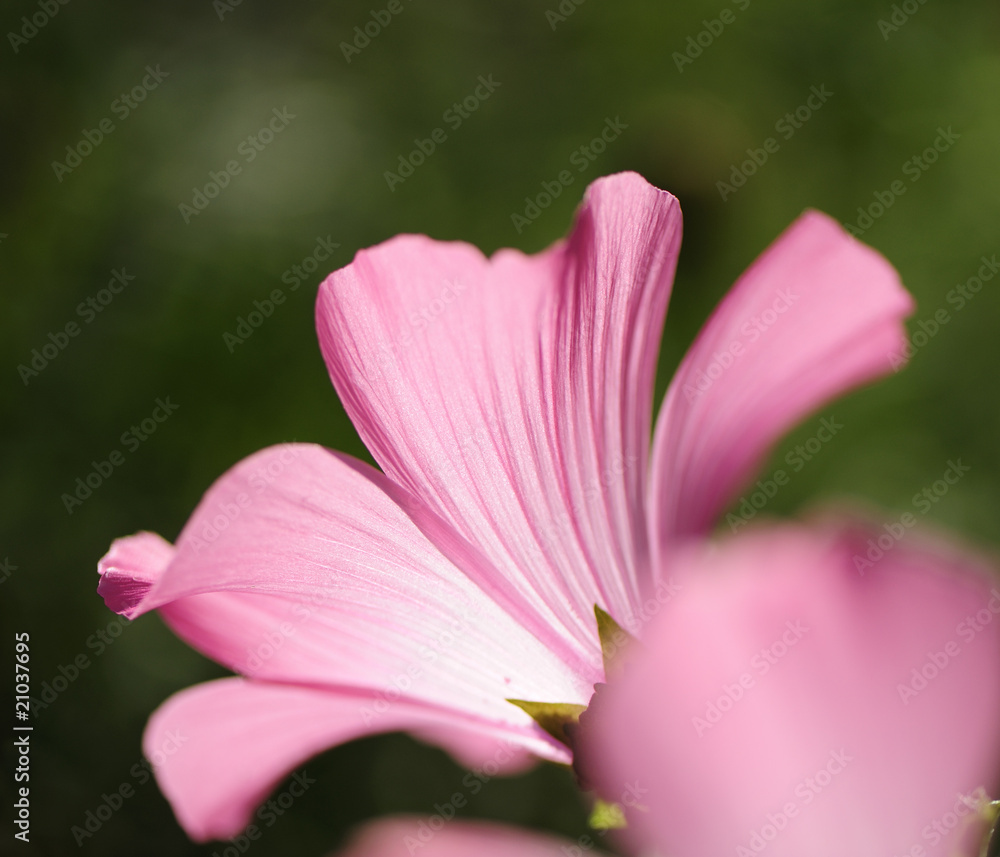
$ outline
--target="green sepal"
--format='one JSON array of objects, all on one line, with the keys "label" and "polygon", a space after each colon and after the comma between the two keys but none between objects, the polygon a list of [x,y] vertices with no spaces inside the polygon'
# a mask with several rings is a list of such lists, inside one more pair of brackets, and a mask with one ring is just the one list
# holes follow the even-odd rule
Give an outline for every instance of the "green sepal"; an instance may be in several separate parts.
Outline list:
[{"label": "green sepal", "polygon": [[577,704],[536,702],[516,699],[506,699],[511,703],[523,710],[532,717],[539,726],[554,738],[571,748],[570,740],[564,728],[567,724],[577,724],[580,715],[586,710],[586,706]]},{"label": "green sepal", "polygon": [[597,797],[587,823],[592,829],[601,830],[622,829],[627,827],[627,820],[621,804],[605,801]]},{"label": "green sepal", "polygon": [[984,802],[979,809],[980,816],[988,827],[981,846],[980,857],[998,857],[1000,853],[1000,808],[1000,801]]},{"label": "green sepal", "polygon": [[623,666],[623,651],[636,642],[634,637],[626,631],[605,611],[595,603],[594,609],[606,678],[611,678],[620,674]]}]

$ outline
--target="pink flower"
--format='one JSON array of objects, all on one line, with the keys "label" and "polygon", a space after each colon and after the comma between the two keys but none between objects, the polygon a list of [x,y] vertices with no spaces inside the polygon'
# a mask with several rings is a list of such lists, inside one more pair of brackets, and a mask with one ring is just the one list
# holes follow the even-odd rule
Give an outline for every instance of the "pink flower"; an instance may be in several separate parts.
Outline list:
[{"label": "pink flower", "polygon": [[158,780],[185,828],[196,840],[233,835],[277,782],[303,760],[328,747],[372,732],[405,729],[487,772],[516,769],[535,757],[567,762],[571,751],[507,699],[586,705],[603,672],[594,605],[634,632],[672,596],[669,552],[707,531],[782,433],[812,409],[847,389],[885,373],[904,336],[901,319],[912,307],[891,265],[819,213],[807,212],[738,280],[689,351],[667,392],[650,450],[652,395],[658,344],[680,242],[681,218],[677,200],[631,173],[600,179],[589,188],[569,238],[533,257],[505,249],[488,259],[472,246],[403,235],[366,251],[323,283],[316,308],[321,348],[342,402],[382,472],[340,453],[301,443],[267,449],[234,466],[207,493],[173,546],[148,532],[117,541],[102,561],[100,591],[111,608],[131,618],[153,609],[189,644],[243,676],[204,684],[173,696],[153,715],[144,740],[149,753],[172,728],[190,736],[182,749],[158,766]]},{"label": "pink flower", "polygon": [[1000,579],[980,561],[940,546],[899,543],[862,577],[854,566],[872,532],[757,528],[715,547],[700,546],[675,560],[674,571],[685,587],[648,632],[624,675],[599,692],[580,723],[578,759],[605,793],[614,796],[627,782],[646,807],[631,811],[627,840],[636,853],[656,852],[675,857],[714,855],[801,857],[848,854],[854,857],[977,857],[984,824],[967,798],[997,790],[1000,770]]},{"label": "pink flower", "polygon": [[[870,533],[857,527],[760,527],[717,545],[689,547],[673,559],[683,587],[630,658],[625,674],[598,691],[575,736],[580,764],[597,778],[607,799],[617,801],[630,817],[630,828],[610,838],[624,839],[632,854],[705,855],[796,857],[849,853],[853,857],[977,857],[989,823],[981,814],[984,788],[998,783],[1000,771],[1000,579],[982,561],[949,548],[909,541],[892,547],[870,574],[858,575],[855,558],[864,555]],[[447,857],[463,855],[560,857],[589,854],[607,833],[595,830],[573,843],[490,824],[430,818],[385,819],[364,827],[338,857]]]}]

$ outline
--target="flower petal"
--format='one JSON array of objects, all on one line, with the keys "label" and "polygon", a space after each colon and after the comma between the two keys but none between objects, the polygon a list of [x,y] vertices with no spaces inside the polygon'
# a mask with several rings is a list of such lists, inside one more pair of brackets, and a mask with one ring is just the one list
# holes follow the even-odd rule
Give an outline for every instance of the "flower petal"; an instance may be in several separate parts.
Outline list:
[{"label": "flower petal", "polygon": [[679,536],[703,534],[752,474],[775,441],[807,413],[850,388],[889,372],[888,353],[899,348],[905,335],[901,320],[912,311],[912,300],[900,285],[897,273],[882,256],[847,235],[831,218],[811,210],[798,219],[740,278],[705,325],[670,385],[655,431],[650,524],[654,543],[664,550]]},{"label": "flower petal", "polygon": [[[285,686],[234,678],[199,684],[170,697],[151,717],[143,739],[145,754],[152,764],[158,782],[184,829],[196,841],[234,837],[253,820],[254,813],[281,781],[315,755],[329,747],[371,733],[405,729],[448,747],[471,766],[485,765],[491,776],[500,770],[509,773],[522,768],[530,761],[522,746],[523,735],[514,730],[496,729],[485,723],[480,730],[451,713],[403,701],[396,702],[374,728],[365,727],[354,715],[358,708],[374,701],[346,693],[294,686]],[[306,771],[299,771],[289,786],[295,797],[311,784]]]},{"label": "flower petal", "polygon": [[[105,572],[102,582],[109,604],[127,603],[133,615],[157,608],[175,632],[197,649],[234,670],[264,680],[337,688],[375,701],[370,705],[353,704],[351,722],[377,729],[384,705],[403,699],[463,715],[472,723],[519,730],[532,751],[551,759],[568,761],[567,748],[544,733],[507,698],[548,699],[585,704],[600,673],[600,650],[596,638],[589,656],[540,626],[536,618],[492,583],[500,576],[478,560],[442,522],[422,508],[404,509],[405,493],[368,465],[312,445],[288,445],[265,450],[238,464],[208,491],[178,539],[175,556],[163,570],[160,554],[139,552],[145,541],[119,543],[110,555],[150,556],[158,563],[135,573],[149,585],[141,604],[125,599],[131,577]],[[463,563],[461,568],[438,549],[437,543]]]},{"label": "flower petal", "polygon": [[114,542],[106,555],[99,561],[98,570],[101,577],[98,587],[98,592],[111,610],[132,619],[140,612],[141,605],[151,587],[174,557],[174,546],[155,533],[141,532],[132,536],[118,539]]},{"label": "flower petal", "polygon": [[857,531],[823,535],[789,528],[748,532],[714,550],[704,549],[679,561],[684,588],[645,640],[629,674],[602,693],[587,727],[588,757],[604,790],[636,784],[634,801],[649,807],[631,816],[633,842],[656,846],[673,857],[756,853],[766,846],[769,857],[798,857],[809,854],[849,854],[859,857],[911,854],[947,857],[965,832],[954,814],[971,816],[959,796],[997,786],[1000,763],[1000,597],[997,579],[978,561],[940,547],[897,544],[871,569],[861,562],[875,533]]},{"label": "flower petal", "polygon": [[[521,830],[494,823],[456,820],[436,829],[431,827],[426,819],[412,817],[395,817],[376,821],[359,830],[338,857],[410,857],[417,852],[424,857],[536,857],[560,857],[583,853],[577,844],[551,836]],[[591,844],[586,846],[593,857],[601,857],[600,852],[591,851]]]},{"label": "flower petal", "polygon": [[425,502],[502,572],[545,619],[588,646],[593,637],[593,604],[599,603],[624,624],[649,572],[644,509],[652,391],[659,338],[680,240],[680,212],[676,199],[631,173],[598,180],[589,188],[569,239],[534,257],[504,249],[488,259],[470,245],[438,242],[421,236],[401,236],[358,254],[353,264],[332,274],[321,288],[316,312],[321,345],[333,382],[360,435],[387,475]]}]

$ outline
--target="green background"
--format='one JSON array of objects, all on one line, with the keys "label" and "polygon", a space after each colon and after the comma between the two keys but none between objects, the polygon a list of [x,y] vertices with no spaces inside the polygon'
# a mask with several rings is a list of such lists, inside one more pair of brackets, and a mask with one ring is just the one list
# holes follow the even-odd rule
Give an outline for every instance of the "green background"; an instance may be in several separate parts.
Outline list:
[{"label": "green background", "polygon": [[[863,236],[895,264],[918,301],[917,321],[946,307],[951,319],[917,353],[909,369],[824,410],[846,427],[772,501],[767,513],[792,514],[820,501],[855,496],[896,518],[956,458],[972,470],[923,518],[989,549],[1000,513],[996,363],[1000,277],[958,313],[946,295],[1000,249],[1000,9],[985,0],[926,0],[897,31],[879,30],[893,6],[856,0],[640,3],[635,0],[585,0],[561,21],[545,16],[557,3],[402,0],[402,12],[348,64],[340,46],[382,1],[272,4],[247,0],[227,11],[208,0],[159,4],[71,1],[15,52],[8,36],[41,7],[27,0],[12,0],[2,11],[2,151],[0,367],[2,458],[0,560],[17,567],[0,586],[7,653],[14,631],[30,631],[35,689],[82,653],[91,663],[34,721],[32,844],[20,854],[210,854],[222,847],[190,845],[153,782],[145,785],[80,849],[69,831],[131,775],[146,717],[169,693],[224,672],[189,649],[151,615],[133,624],[100,655],[86,642],[115,619],[95,594],[97,561],[113,538],[145,528],[174,538],[206,487],[232,463],[267,444],[305,439],[367,456],[330,386],[314,335],[313,302],[319,280],[362,248],[403,231],[537,251],[564,234],[587,181],[628,168],[680,196],[686,236],[663,345],[659,391],[712,307],[744,267],[807,206],[849,223],[897,178],[908,188]],[[463,773],[442,754],[395,734],[329,751],[306,768],[317,783],[253,845],[253,854],[327,854],[364,818],[405,810],[427,816],[460,785]],[[490,781],[463,812],[580,836],[586,816],[566,772],[544,767],[522,778]],[[121,443],[120,435],[168,395],[179,409],[70,515],[59,498]],[[27,386],[17,370],[99,290],[122,267],[136,278]],[[246,342],[229,349],[222,338],[327,236],[340,247]],[[233,157],[243,171],[187,225],[177,208]],[[410,178],[390,191],[383,174],[441,125],[448,138]],[[510,217],[567,167],[574,183],[519,234]],[[716,183],[773,135],[781,148],[725,201]],[[52,165],[105,117],[116,127],[71,173],[57,177]],[[681,72],[672,56],[727,7],[735,20]],[[481,74],[501,84],[458,129],[444,127],[443,112],[473,91]],[[941,126],[961,136],[915,183],[903,174],[903,164],[933,143]],[[775,124],[805,101],[814,85],[834,94],[789,140],[776,134]],[[296,117],[250,164],[237,151],[282,106]],[[616,116],[629,127],[580,173],[569,158]],[[111,109],[116,98],[142,81],[147,64],[169,74],[125,120]],[[812,417],[781,443],[770,469],[817,428]]]}]

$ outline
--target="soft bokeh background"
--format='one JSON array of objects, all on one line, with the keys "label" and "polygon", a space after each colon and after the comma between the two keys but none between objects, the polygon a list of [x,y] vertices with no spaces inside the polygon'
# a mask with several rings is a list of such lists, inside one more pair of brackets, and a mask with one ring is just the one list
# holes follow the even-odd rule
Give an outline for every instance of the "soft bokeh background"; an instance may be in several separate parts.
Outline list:
[{"label": "soft bokeh background", "polygon": [[[276,441],[311,440],[366,456],[329,383],[314,336],[313,301],[320,278],[364,247],[403,231],[537,251],[564,233],[587,181],[629,168],[679,195],[685,214],[685,239],[663,350],[660,390],[705,317],[739,272],[806,206],[817,207],[848,223],[898,179],[907,189],[863,237],[892,260],[919,302],[918,321],[945,307],[951,317],[899,376],[838,402],[824,413],[845,426],[770,504],[767,513],[794,514],[822,499],[857,496],[896,517],[957,458],[973,469],[921,520],[951,527],[975,544],[995,545],[1000,514],[997,373],[1000,276],[958,312],[947,295],[1000,249],[1000,9],[989,0],[908,0],[915,14],[895,31],[879,29],[895,7],[858,0],[642,3],[637,0],[485,3],[408,0],[382,33],[348,63],[339,45],[386,3],[376,0],[323,3],[68,3],[15,53],[10,39],[40,7],[31,0],[13,0],[2,7],[2,149],[0,365],[2,460],[0,558],[12,571],[0,585],[6,653],[14,630],[31,632],[35,692],[82,652],[91,663],[34,721],[32,844],[19,854],[222,854],[222,845],[190,845],[154,784],[147,783],[79,849],[69,831],[132,775],[146,717],[169,693],[223,672],[175,639],[154,615],[133,624],[100,654],[92,636],[114,620],[95,593],[97,560],[114,537],[148,527],[173,539],[208,484],[239,458]],[[442,754],[398,735],[337,748],[306,767],[317,783],[251,847],[256,855],[327,853],[357,821],[396,810],[429,815],[461,785],[463,773]],[[518,779],[490,781],[463,812],[580,836],[586,817],[567,772],[545,767]],[[449,137],[411,177],[390,191],[383,174],[437,126]],[[126,461],[70,516],[60,497],[116,448]],[[520,234],[510,218],[563,169],[572,170],[573,184]],[[187,225],[177,209],[233,157],[243,171]],[[246,342],[229,349],[222,337],[276,287],[288,298]],[[26,386],[17,369],[71,320],[82,332]],[[770,136],[781,148],[726,201],[716,185]],[[116,128],[73,172],[57,177],[51,164],[107,117]],[[179,410],[133,452],[124,449],[121,434],[151,414],[156,397],[170,397]],[[735,20],[681,72],[672,57],[725,7]],[[76,309],[122,267],[136,279],[87,325]],[[474,91],[480,74],[501,84],[456,131],[444,125],[443,111]],[[296,117],[250,164],[238,149],[278,108]],[[805,101],[814,85],[834,94],[788,141],[775,124]],[[902,165],[933,143],[942,127],[961,136],[915,183]],[[611,118],[628,126],[582,173],[570,160]],[[282,274],[312,254],[320,237],[340,247],[293,292]],[[124,120],[112,103],[145,77],[148,65],[168,74]],[[769,473],[816,431],[818,417],[806,421],[776,452]]]}]

